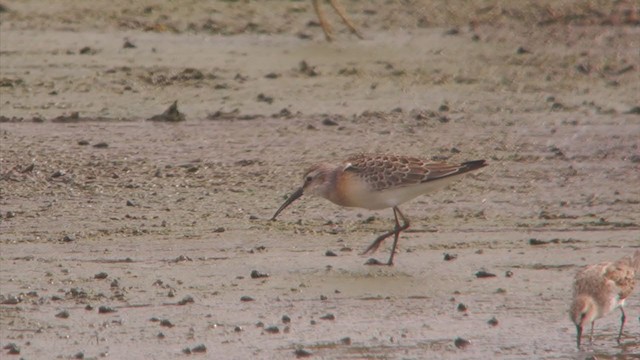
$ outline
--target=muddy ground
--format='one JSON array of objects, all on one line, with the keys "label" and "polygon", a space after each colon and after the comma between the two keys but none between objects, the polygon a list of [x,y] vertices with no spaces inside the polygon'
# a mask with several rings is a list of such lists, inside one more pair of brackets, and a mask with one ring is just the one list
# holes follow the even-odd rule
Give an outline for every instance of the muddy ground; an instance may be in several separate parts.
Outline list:
[{"label": "muddy ground", "polygon": [[[621,257],[640,247],[640,7],[637,2],[585,1],[562,5],[552,1],[343,1],[366,39],[358,40],[328,11],[336,32],[336,42],[326,43],[309,1],[2,1],[0,9],[0,285],[0,336],[3,358],[47,359],[54,358],[171,359],[191,356],[224,359],[271,358],[382,359],[633,359],[640,353],[640,290],[628,298],[626,334],[617,345],[618,312],[596,322],[594,344],[575,350],[575,329],[567,315],[573,275],[580,266]],[[288,194],[300,185],[303,169],[319,160],[335,160],[360,151],[401,153],[450,162],[486,158],[490,165],[441,192],[413,200],[401,207],[413,224],[402,236],[394,268],[364,266],[367,257],[357,255],[380,233],[392,227],[392,210],[342,209],[322,199],[303,197],[272,223],[269,219]],[[176,101],[184,122],[147,121]],[[388,243],[373,256],[384,261],[388,255]],[[470,340],[470,346],[456,347],[455,338]],[[497,275],[478,279],[481,270]]]}]

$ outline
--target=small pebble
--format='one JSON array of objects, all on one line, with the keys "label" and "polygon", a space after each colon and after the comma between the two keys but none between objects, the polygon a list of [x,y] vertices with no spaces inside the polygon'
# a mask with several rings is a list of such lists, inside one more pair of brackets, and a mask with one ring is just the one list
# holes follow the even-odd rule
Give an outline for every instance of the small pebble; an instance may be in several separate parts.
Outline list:
[{"label": "small pebble", "polygon": [[254,300],[255,299],[250,296],[245,296],[247,295],[243,296],[239,299],[243,302],[247,302],[254,301]]},{"label": "small pebble", "polygon": [[283,315],[282,318],[282,322],[286,324],[290,323],[291,322],[291,318],[287,315]]},{"label": "small pebble", "polygon": [[457,348],[462,349],[463,349],[471,345],[471,342],[468,340],[459,337],[455,339],[454,344]]},{"label": "small pebble", "polygon": [[184,255],[179,255],[179,256],[172,260],[172,262],[180,262],[187,261],[191,261],[193,260],[189,257]]},{"label": "small pebble", "polygon": [[512,271],[508,270],[505,273],[505,277],[510,278],[514,275]]},{"label": "small pebble", "polygon": [[269,103],[267,104],[272,104],[274,100],[273,97],[265,95],[266,94],[260,93],[257,97],[257,101],[262,102]]},{"label": "small pebble", "polygon": [[456,259],[457,258],[457,254],[453,254],[445,253],[444,256],[444,260],[447,261],[451,261]]},{"label": "small pebble", "polygon": [[640,114],[640,106],[635,106],[624,113],[628,114]]},{"label": "small pebble", "polygon": [[171,328],[172,326],[173,328],[174,324],[172,324],[170,320],[166,319],[164,319],[160,321],[160,326],[167,327]]},{"label": "small pebble", "polygon": [[129,40],[130,39],[125,39],[123,44],[123,48],[136,48],[136,45]]},{"label": "small pebble", "polygon": [[10,295],[0,303],[8,305],[14,305],[18,304],[21,300],[21,299],[15,296],[11,295]]},{"label": "small pebble", "polygon": [[94,275],[95,280],[96,279],[104,279],[108,277],[108,274],[105,272],[101,272]]},{"label": "small pebble", "polygon": [[207,350],[206,346],[203,343],[192,348],[191,351],[194,353],[205,353]]},{"label": "small pebble", "polygon": [[374,258],[369,258],[365,263],[365,265],[383,265],[384,263]]},{"label": "small pebble", "polygon": [[190,303],[194,303],[195,302],[192,296],[188,295],[186,296],[178,302],[178,305],[185,305]]},{"label": "small pebble", "polygon": [[116,310],[109,306],[103,306],[105,305],[98,307],[98,313],[103,314],[115,312]]},{"label": "small pebble", "polygon": [[333,314],[329,313],[326,314],[320,317],[320,319],[325,320],[335,320],[335,316]]},{"label": "small pebble", "polygon": [[20,348],[17,344],[13,343],[9,343],[3,347],[3,349],[8,350],[8,354],[15,355],[20,354]]},{"label": "small pebble", "polygon": [[331,250],[327,250],[325,253],[325,256],[329,257],[333,257],[337,256],[337,254]]},{"label": "small pebble", "polygon": [[234,328],[234,332],[242,332],[243,330],[243,328],[239,326],[235,326]]},{"label": "small pebble", "polygon": [[270,326],[263,329],[268,333],[273,334],[279,333],[280,331],[280,330],[277,326],[273,325],[275,326]]},{"label": "small pebble", "polygon": [[530,238],[528,241],[530,246],[531,245],[533,246],[546,244],[549,242],[542,240],[541,240],[534,238]]},{"label": "small pebble", "polygon": [[450,28],[443,33],[446,35],[458,35],[460,32],[461,31],[457,28]]},{"label": "small pebble", "polygon": [[562,103],[556,102],[554,102],[551,107],[551,110],[554,111],[560,111],[564,109],[565,109],[565,107]]},{"label": "small pebble", "polygon": [[466,305],[462,303],[459,303],[457,307],[457,310],[461,312],[464,312],[468,310],[466,309],[468,309]]},{"label": "small pebble", "polygon": [[295,350],[294,353],[295,354],[297,358],[308,357],[312,356],[313,354],[313,353],[307,350],[301,348]]},{"label": "small pebble", "polygon": [[342,343],[344,345],[351,345],[352,343],[351,338],[349,337],[344,337],[340,339],[340,343]]},{"label": "small pebble", "polygon": [[259,272],[258,270],[252,270],[250,275],[252,279],[262,278],[266,278],[270,276],[269,275],[268,273]]},{"label": "small pebble", "polygon": [[80,352],[76,353],[73,357],[73,358],[78,359],[84,359],[84,354],[83,352]]},{"label": "small pebble", "polygon": [[488,324],[495,327],[496,326],[500,323],[499,322],[496,317],[493,317],[487,321]]},{"label": "small pebble", "polygon": [[483,270],[476,272],[475,275],[478,278],[483,278],[496,277],[496,275],[492,273],[487,272]]},{"label": "small pebble", "polygon": [[108,143],[104,142],[100,142],[95,144],[92,146],[95,148],[107,148],[109,147]]},{"label": "small pebble", "polygon": [[88,46],[83,46],[79,51],[79,53],[84,55],[85,54],[95,54],[96,50],[95,50]]},{"label": "small pebble", "polygon": [[62,311],[61,311],[55,315],[56,317],[66,319],[70,316],[68,311],[64,310]]},{"label": "small pebble", "polygon": [[329,118],[325,118],[322,122],[323,125],[328,126],[337,126],[338,124],[337,122]]},{"label": "small pebble", "polygon": [[58,170],[54,172],[51,176],[53,178],[61,177],[67,174],[65,172],[64,170]]}]

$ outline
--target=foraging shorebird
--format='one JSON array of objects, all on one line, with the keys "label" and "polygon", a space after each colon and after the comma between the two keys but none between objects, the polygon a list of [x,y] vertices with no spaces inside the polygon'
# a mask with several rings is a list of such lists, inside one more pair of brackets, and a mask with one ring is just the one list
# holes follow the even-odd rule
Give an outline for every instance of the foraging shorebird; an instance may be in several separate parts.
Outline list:
[{"label": "foraging shorebird", "polygon": [[626,299],[632,292],[634,288],[636,274],[640,274],[640,250],[636,250],[633,257],[625,257],[615,262],[605,262],[584,267],[575,276],[573,299],[570,309],[570,316],[577,329],[577,347],[579,348],[584,327],[590,323],[591,329],[589,341],[592,342],[594,322],[612,312],[618,307],[621,312],[621,319],[617,342],[620,343],[626,318],[623,307]]},{"label": "foraging shorebird", "polygon": [[[374,253],[384,240],[393,234],[394,240],[390,257],[385,265],[393,265],[393,260],[400,232],[409,228],[409,220],[403,215],[398,206],[420,195],[430,193],[445,187],[460,175],[486,166],[485,160],[470,161],[459,164],[450,164],[442,162],[434,162],[413,157],[405,156],[370,154],[360,154],[352,156],[337,164],[321,163],[313,166],[304,174],[304,184],[291,195],[274,214],[272,221],[288,206],[304,194],[308,194],[322,197],[338,205],[349,207],[356,207],[374,210],[389,208],[393,209],[395,220],[395,227],[374,240],[362,254]],[[370,260],[367,264],[376,265],[384,264],[376,260]]]}]

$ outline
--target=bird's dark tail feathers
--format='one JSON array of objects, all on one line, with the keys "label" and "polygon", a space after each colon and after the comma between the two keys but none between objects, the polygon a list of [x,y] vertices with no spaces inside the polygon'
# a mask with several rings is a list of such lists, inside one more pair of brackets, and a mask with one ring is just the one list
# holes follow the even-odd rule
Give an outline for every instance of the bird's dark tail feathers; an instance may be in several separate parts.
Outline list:
[{"label": "bird's dark tail feathers", "polygon": [[481,168],[488,165],[485,160],[473,160],[475,161],[470,161],[462,163],[460,169],[460,173],[471,171]]}]

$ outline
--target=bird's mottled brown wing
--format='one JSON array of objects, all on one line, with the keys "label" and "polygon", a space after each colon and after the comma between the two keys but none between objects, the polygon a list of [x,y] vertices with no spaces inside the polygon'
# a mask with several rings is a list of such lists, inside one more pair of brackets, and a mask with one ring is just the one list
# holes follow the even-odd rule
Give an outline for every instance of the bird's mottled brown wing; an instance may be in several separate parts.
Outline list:
[{"label": "bird's mottled brown wing", "polygon": [[434,180],[463,172],[464,164],[450,164],[439,162],[431,162],[417,158],[404,156],[390,155],[366,154],[360,154],[349,157],[346,161],[345,171],[351,171],[356,173],[372,186],[373,190],[383,190],[393,187],[412,185]]},{"label": "bird's mottled brown wing", "polygon": [[632,292],[634,288],[635,284],[635,273],[634,269],[623,262],[617,262],[608,267],[604,275],[606,279],[613,281],[619,289],[620,299],[624,299],[628,297]]},{"label": "bird's mottled brown wing", "polygon": [[616,261],[616,265],[625,265],[630,267],[634,270],[636,274],[640,274],[640,250],[636,250],[632,256],[626,256]]}]

